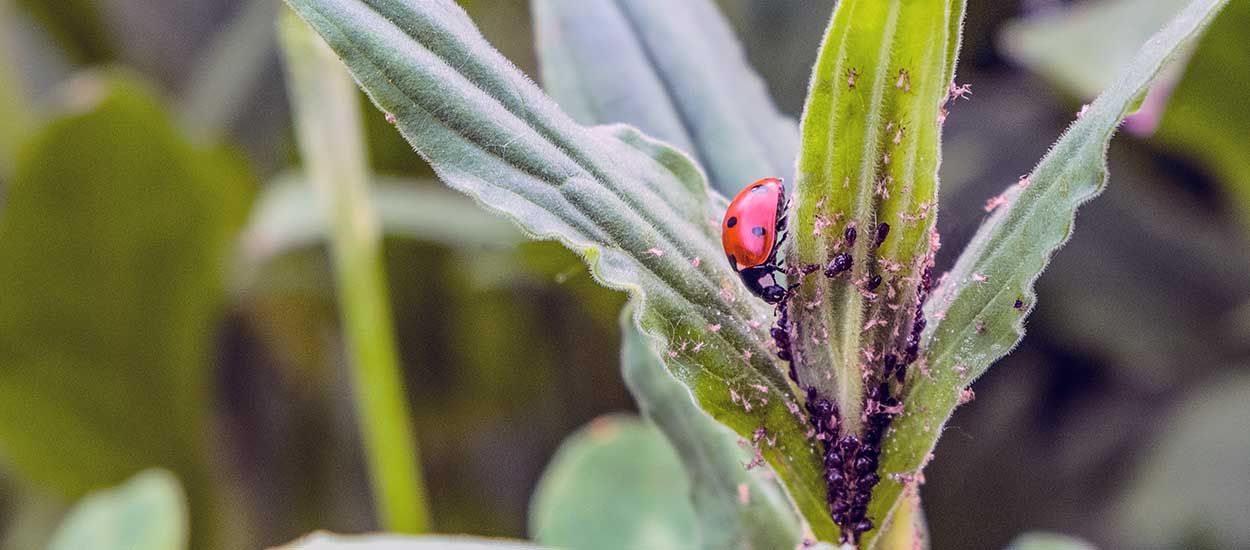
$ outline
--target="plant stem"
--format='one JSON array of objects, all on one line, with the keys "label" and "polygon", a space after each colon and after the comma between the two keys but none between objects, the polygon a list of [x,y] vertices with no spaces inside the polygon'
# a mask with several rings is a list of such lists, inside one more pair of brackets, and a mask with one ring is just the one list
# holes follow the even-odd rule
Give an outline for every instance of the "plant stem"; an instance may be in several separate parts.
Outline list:
[{"label": "plant stem", "polygon": [[279,22],[299,147],[307,174],[329,223],[331,252],[347,346],[358,418],[377,510],[383,529],[400,532],[418,532],[426,530],[428,521],[417,449],[401,378],[382,263],[378,223],[368,198],[366,156],[355,83],[329,47],[291,12],[285,11]]}]

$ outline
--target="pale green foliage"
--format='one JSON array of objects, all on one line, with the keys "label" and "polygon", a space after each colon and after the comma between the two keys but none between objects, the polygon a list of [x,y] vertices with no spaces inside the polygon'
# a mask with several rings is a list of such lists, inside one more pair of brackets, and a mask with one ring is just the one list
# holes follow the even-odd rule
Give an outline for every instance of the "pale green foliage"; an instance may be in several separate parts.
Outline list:
[{"label": "pale green foliage", "polygon": [[1008,546],[1006,550],[1095,550],[1094,546],[1083,540],[1065,535],[1046,532],[1029,532],[1018,537]]},{"label": "pale green foliage", "polygon": [[49,550],[76,550],[89,548],[95,550],[176,550],[188,547],[188,514],[182,489],[176,477],[168,471],[153,469],[142,472],[120,486],[91,493],[78,502],[65,517],[48,546]]},{"label": "pale green foliage", "polygon": [[520,541],[461,536],[411,536],[389,535],[337,535],[318,531],[282,547],[285,550],[542,550],[544,547]]},{"label": "pale green foliage", "polygon": [[618,415],[597,418],[566,440],[553,458],[535,490],[530,510],[529,532],[538,542],[555,547],[618,550],[645,548],[660,550],[680,550],[701,548],[701,534],[690,498],[690,482],[676,453],[663,434],[652,425],[631,416]]}]

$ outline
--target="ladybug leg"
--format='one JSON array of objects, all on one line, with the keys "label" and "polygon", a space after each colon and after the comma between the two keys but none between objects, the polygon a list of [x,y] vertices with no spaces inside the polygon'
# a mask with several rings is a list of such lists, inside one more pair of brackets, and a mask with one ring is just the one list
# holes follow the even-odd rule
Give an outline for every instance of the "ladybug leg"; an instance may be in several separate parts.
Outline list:
[{"label": "ladybug leg", "polygon": [[[782,272],[778,267],[772,264],[763,265],[744,269],[740,272],[740,276],[745,286],[754,294],[770,304],[776,304],[785,299],[788,294],[788,290],[777,283],[776,273]],[[771,279],[771,284],[762,284],[761,282],[766,277]]]},{"label": "ladybug leg", "polygon": [[777,261],[777,255],[788,234],[783,228],[778,231],[778,236],[769,256],[764,265],[771,265],[778,266],[783,262]]},{"label": "ladybug leg", "polygon": [[[784,270],[774,263],[768,263],[763,265],[742,270],[740,275],[744,283],[751,292],[770,304],[778,304],[787,298],[791,289],[778,284],[777,274],[784,274]],[[768,284],[762,284],[761,280],[767,277],[772,281]]]}]

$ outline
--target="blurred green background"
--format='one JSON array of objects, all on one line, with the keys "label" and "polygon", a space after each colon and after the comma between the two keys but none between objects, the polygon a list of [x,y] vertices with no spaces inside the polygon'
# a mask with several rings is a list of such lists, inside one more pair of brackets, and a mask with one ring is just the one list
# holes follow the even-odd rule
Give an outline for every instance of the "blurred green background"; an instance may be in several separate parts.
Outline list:
[{"label": "blurred green background", "polygon": [[[321,223],[310,194],[292,178],[298,162],[275,42],[272,0],[0,0],[0,549],[41,547],[75,498],[157,464],[177,472],[189,495],[193,537],[201,547],[253,547],[281,543],[316,528],[353,532],[376,529],[356,427]],[[973,387],[979,397],[958,412],[942,440],[922,491],[934,548],[1000,548],[1021,532],[1042,529],[1078,535],[1107,547],[1245,548],[1250,546],[1250,100],[1250,2],[1234,2],[1111,148],[1112,186],[1078,215],[1078,230],[1039,282],[1039,302],[1022,345]],[[597,287],[577,258],[553,243],[533,243],[442,186],[379,113],[367,107],[367,131],[379,207],[396,328],[437,531],[524,537],[526,509],[538,476],[563,438],[600,413],[634,408],[619,375],[617,316],[624,296]],[[1023,175],[1132,52],[1184,1],[970,0],[958,82],[972,84],[972,100],[958,103],[945,129],[939,269],[947,267],[985,216],[984,202]],[[720,1],[781,109],[797,116],[831,2]],[[488,39],[527,74],[538,75],[527,4],[520,0],[461,0]]]}]

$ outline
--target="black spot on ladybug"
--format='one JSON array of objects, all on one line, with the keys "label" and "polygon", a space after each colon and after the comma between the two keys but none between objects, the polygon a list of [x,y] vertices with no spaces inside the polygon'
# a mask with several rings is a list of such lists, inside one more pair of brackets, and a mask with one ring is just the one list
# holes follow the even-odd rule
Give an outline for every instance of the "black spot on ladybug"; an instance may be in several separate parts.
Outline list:
[{"label": "black spot on ladybug", "polygon": [[766,232],[765,228],[761,226],[757,226],[751,229],[752,234],[757,237],[763,237]]},{"label": "black spot on ladybug", "polygon": [[735,217],[730,217],[726,222],[726,227],[731,228],[735,227],[738,223],[738,219]]}]

